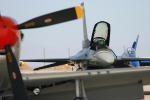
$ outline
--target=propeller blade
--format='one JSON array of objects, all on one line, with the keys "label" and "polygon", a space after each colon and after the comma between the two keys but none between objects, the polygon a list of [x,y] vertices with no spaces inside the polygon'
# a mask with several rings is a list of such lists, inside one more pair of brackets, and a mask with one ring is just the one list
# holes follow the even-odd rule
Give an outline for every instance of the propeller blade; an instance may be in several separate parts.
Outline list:
[{"label": "propeller blade", "polygon": [[24,29],[35,28],[42,27],[50,25],[52,25],[64,22],[73,20],[78,19],[83,17],[83,12],[81,7],[79,6],[75,6],[77,7],[71,7],[73,8],[66,9],[59,11],[54,12],[52,13],[37,17],[38,18],[34,18],[30,20],[19,25],[18,24],[18,29]]},{"label": "propeller blade", "polygon": [[61,65],[67,64],[69,62],[65,61],[67,62],[56,62],[52,64],[50,64],[36,68],[33,70],[38,70],[42,69],[49,68]]},{"label": "propeller blade", "polygon": [[9,76],[12,87],[13,92],[14,96],[14,99],[17,100],[28,100],[27,94],[26,91],[22,78],[19,68],[17,61],[12,51],[10,46],[8,44],[6,47],[6,52],[7,66]]}]

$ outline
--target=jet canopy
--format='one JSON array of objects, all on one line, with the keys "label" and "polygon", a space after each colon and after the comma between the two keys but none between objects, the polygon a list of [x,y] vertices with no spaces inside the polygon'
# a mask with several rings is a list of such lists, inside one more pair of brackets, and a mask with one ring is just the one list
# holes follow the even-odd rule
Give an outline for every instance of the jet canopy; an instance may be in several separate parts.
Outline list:
[{"label": "jet canopy", "polygon": [[109,23],[108,23],[104,21],[100,21],[102,22],[97,22],[99,23],[95,24],[92,36],[91,43],[92,49],[94,49],[97,50],[95,49],[106,48],[104,47],[109,46],[109,42],[110,32],[110,27]]}]

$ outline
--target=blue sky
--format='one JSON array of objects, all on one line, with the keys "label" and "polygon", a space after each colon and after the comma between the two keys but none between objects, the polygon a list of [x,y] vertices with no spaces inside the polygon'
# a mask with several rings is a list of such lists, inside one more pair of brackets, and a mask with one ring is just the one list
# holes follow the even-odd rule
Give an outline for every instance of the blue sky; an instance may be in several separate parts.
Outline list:
[{"label": "blue sky", "polygon": [[[131,46],[133,40],[135,40],[137,35],[140,34],[139,42],[137,50],[137,55],[141,57],[145,56],[148,57],[150,56],[150,44],[149,46],[150,41],[149,37],[150,37],[150,0],[52,0],[0,0],[0,11],[2,15],[11,17],[16,20],[17,23],[20,23],[35,17],[52,12],[63,9],[71,7],[78,5],[82,2],[85,2],[85,7],[87,23],[88,34],[90,39],[90,37],[95,23],[103,20],[109,22],[111,25],[111,41],[110,46],[114,51],[117,55],[121,55],[123,52],[123,47]],[[61,24],[50,26],[43,28],[35,29],[23,30],[25,37],[22,43],[21,54],[21,58],[44,58],[44,54],[43,53],[45,48],[45,58],[56,58],[68,57],[68,51],[70,48],[70,55],[77,53],[82,47],[83,30],[82,25],[82,19],[76,20]]]}]

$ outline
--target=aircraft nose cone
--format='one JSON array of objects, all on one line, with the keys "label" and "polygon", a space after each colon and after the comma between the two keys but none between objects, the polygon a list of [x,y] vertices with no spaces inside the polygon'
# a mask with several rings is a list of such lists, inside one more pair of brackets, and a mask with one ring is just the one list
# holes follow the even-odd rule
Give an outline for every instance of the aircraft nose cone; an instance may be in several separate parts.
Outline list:
[{"label": "aircraft nose cone", "polygon": [[104,66],[110,65],[114,63],[116,57],[115,56],[113,52],[111,51],[100,51],[96,53],[95,56],[98,61]]}]

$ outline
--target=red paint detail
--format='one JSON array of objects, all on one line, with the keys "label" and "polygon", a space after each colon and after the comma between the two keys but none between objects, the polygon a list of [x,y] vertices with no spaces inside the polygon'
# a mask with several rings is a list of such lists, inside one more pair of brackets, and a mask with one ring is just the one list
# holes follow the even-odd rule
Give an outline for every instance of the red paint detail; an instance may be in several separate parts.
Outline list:
[{"label": "red paint detail", "polygon": [[13,80],[16,80],[17,78],[16,73],[14,72],[12,72],[12,76]]},{"label": "red paint detail", "polygon": [[16,24],[11,18],[3,16],[0,16],[0,50],[1,50],[5,49],[6,45],[10,45],[11,47],[14,46],[19,39],[20,37],[20,33],[17,28]]}]

